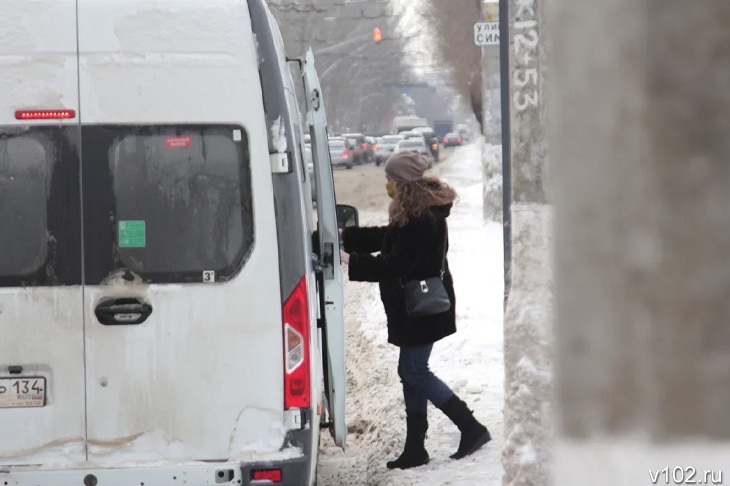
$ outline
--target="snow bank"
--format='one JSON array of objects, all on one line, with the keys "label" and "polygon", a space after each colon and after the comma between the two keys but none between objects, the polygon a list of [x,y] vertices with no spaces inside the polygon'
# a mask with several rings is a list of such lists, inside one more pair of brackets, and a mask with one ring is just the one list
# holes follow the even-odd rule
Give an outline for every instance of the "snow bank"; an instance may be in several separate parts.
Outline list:
[{"label": "snow bank", "polygon": [[[491,74],[485,74],[483,89],[483,94],[484,98],[483,103],[483,118],[484,134],[488,143],[498,144],[501,143],[502,122],[501,103],[501,79],[499,71]],[[499,60],[499,55],[496,53],[487,53],[486,60],[484,61],[487,65],[487,71],[494,69],[498,70]]]},{"label": "snow bank", "polygon": [[484,204],[483,213],[485,220],[502,223],[503,219],[503,188],[502,165],[502,145],[497,145],[485,144],[483,148],[483,173],[484,179],[482,195]]},{"label": "snow bank", "polygon": [[281,116],[276,119],[272,125],[271,130],[271,137],[273,148],[279,153],[286,153],[288,145],[286,135],[286,129]]},{"label": "snow bank", "polygon": [[[458,333],[435,344],[430,367],[467,402],[481,421],[489,427],[494,440],[474,455],[459,461],[448,459],[458,446],[460,436],[458,430],[440,411],[429,405],[429,429],[426,445],[431,457],[431,464],[406,471],[388,471],[384,464],[401,452],[405,436],[405,415],[401,386],[397,373],[398,348],[388,344],[385,317],[376,285],[347,282],[346,303],[348,392],[347,417],[349,428],[348,449],[345,455],[324,435],[318,482],[321,486],[349,485],[414,486],[445,484],[464,486],[501,486],[502,470],[499,451],[502,447],[503,363],[503,274],[502,227],[497,224],[485,224],[482,215],[482,161],[480,144],[458,148],[448,161],[437,166],[441,176],[456,189],[460,197],[449,218],[450,238],[449,264],[455,280]],[[384,208],[361,213],[361,225],[386,223],[387,214]]]}]

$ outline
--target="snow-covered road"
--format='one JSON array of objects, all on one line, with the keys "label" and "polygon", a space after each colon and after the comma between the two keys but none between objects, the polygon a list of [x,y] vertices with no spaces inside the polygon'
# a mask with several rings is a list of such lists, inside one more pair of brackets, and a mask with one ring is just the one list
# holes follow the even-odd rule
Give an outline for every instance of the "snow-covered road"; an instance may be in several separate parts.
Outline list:
[{"label": "snow-covered road", "polygon": [[[348,378],[347,420],[349,427],[347,452],[335,447],[327,433],[323,434],[318,477],[319,486],[361,485],[398,486],[454,485],[459,486],[501,486],[502,472],[500,457],[503,441],[502,413],[503,397],[503,267],[502,226],[495,223],[484,225],[482,215],[481,142],[457,148],[448,160],[437,167],[441,177],[454,186],[460,197],[449,219],[450,243],[449,261],[456,287],[458,332],[435,345],[430,367],[473,408],[478,419],[488,426],[493,436],[492,442],[471,457],[458,461],[448,459],[459,443],[459,431],[440,411],[429,405],[429,430],[426,443],[432,462],[425,466],[403,471],[386,469],[385,463],[401,452],[405,435],[405,416],[400,382],[396,371],[398,349],[388,344],[384,313],[376,285],[348,282],[346,288],[347,362]],[[386,200],[376,206],[370,201],[346,201],[361,206],[361,225],[383,224],[387,221]],[[372,183],[382,185],[385,181],[378,174]]]}]

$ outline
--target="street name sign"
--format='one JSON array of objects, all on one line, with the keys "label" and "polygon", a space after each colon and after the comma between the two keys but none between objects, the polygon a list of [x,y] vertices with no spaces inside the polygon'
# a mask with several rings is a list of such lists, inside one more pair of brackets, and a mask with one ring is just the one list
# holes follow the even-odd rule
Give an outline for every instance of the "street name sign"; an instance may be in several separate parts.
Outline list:
[{"label": "street name sign", "polygon": [[499,45],[500,41],[499,28],[499,21],[495,22],[476,22],[474,25],[474,41],[475,45],[480,46]]}]

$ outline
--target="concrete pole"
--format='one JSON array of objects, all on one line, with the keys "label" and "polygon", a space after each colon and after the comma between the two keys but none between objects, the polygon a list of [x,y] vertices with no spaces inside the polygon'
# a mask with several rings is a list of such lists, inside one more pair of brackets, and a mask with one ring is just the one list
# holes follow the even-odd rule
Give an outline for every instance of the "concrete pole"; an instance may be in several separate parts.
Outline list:
[{"label": "concrete pole", "polygon": [[718,484],[730,474],[730,2],[719,0],[692,2],[670,0],[551,0],[553,65],[551,69],[551,154],[554,161],[555,242],[557,434],[554,483],[558,485]]},{"label": "concrete pole", "polygon": [[[482,153],[483,169],[483,218],[487,221],[503,222],[503,195],[501,147],[502,143],[500,76],[500,44],[494,45],[482,46],[482,68],[483,104],[482,109],[483,117],[482,130],[485,142]],[[482,4],[482,22],[499,22],[499,0],[485,0]]]},{"label": "concrete pole", "polygon": [[513,176],[512,204],[547,204],[547,179],[548,157],[546,127],[545,92],[547,69],[546,29],[543,5],[545,0],[509,0],[510,30],[510,42],[511,94],[512,101],[511,112]]},{"label": "concrete pole", "polygon": [[551,242],[551,212],[546,191],[548,160],[547,156],[546,115],[544,90],[547,68],[546,32],[543,0],[509,0],[511,131],[511,186],[511,247],[512,255],[509,279],[511,284],[505,312],[504,356],[505,372],[505,447],[503,451],[504,486],[547,485],[549,480],[551,414],[550,410],[551,384],[552,303],[550,254]]},{"label": "concrete pole", "polygon": [[[485,143],[499,145],[501,141],[500,63],[499,45],[482,46],[483,100],[483,133],[485,137]],[[498,0],[485,0],[482,4],[482,20],[486,22],[499,22],[499,5]]]}]

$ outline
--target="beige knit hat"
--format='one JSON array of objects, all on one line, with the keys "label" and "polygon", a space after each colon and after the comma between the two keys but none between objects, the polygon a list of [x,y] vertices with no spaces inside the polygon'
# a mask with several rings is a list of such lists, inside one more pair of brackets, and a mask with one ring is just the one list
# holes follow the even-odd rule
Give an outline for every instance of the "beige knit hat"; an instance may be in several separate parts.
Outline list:
[{"label": "beige knit hat", "polygon": [[428,165],[424,157],[418,151],[407,151],[393,154],[389,158],[386,163],[384,168],[387,177],[393,180],[403,182],[414,182],[419,180],[423,177]]}]

